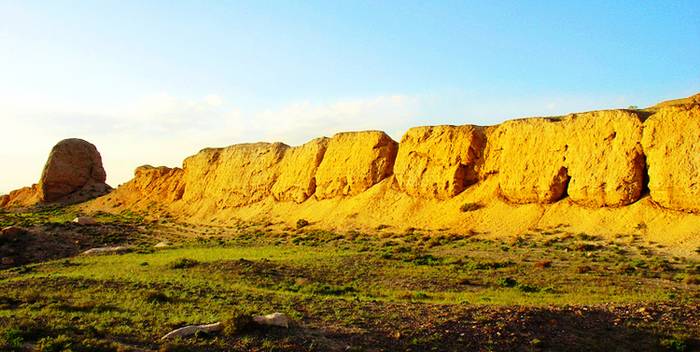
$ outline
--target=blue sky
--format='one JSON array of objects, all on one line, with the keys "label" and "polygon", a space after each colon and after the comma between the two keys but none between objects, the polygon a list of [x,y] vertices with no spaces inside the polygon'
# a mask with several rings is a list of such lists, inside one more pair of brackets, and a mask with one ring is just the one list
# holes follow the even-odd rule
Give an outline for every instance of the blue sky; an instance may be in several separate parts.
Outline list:
[{"label": "blue sky", "polygon": [[93,142],[102,153],[110,184],[116,185],[129,179],[135,167],[144,163],[178,166],[183,158],[204,147],[255,141],[283,141],[293,145],[342,130],[383,129],[398,139],[409,126],[428,124],[494,124],[513,117],[561,114],[584,110],[651,105],[661,100],[686,96],[700,91],[700,1],[445,1],[423,2],[399,1],[263,1],[239,2],[209,1],[0,1],[0,119],[4,137],[0,139],[0,162],[13,173],[0,175],[0,193],[36,182],[50,147],[62,138],[79,137]]}]

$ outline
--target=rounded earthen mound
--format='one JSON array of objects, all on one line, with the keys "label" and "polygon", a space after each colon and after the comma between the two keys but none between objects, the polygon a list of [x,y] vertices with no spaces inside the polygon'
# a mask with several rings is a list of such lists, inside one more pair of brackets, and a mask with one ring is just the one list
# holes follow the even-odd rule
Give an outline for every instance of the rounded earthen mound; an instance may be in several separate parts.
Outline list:
[{"label": "rounded earthen mound", "polygon": [[64,200],[68,195],[91,197],[104,193],[110,188],[105,183],[106,175],[99,152],[93,144],[81,139],[73,138],[63,140],[54,146],[44,167],[39,184],[40,201],[51,202]]}]

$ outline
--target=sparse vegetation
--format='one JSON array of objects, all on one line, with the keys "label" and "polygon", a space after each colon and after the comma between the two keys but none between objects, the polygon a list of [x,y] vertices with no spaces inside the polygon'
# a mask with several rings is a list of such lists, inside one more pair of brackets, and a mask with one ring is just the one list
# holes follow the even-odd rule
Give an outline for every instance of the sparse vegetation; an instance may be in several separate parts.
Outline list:
[{"label": "sparse vegetation", "polygon": [[482,208],[483,208],[483,204],[479,203],[464,203],[460,208],[461,211],[464,212],[469,212],[478,210]]},{"label": "sparse vegetation", "polygon": [[296,223],[296,228],[299,229],[303,228],[309,225],[309,222],[307,220],[303,219],[298,219]]},{"label": "sparse vegetation", "polygon": [[[135,225],[147,226],[133,245],[144,249],[125,254],[61,259],[12,267],[0,272],[0,345],[2,350],[19,350],[27,343],[44,350],[104,351],[127,350],[265,350],[269,347],[288,351],[309,350],[309,340],[319,349],[331,343],[362,350],[369,348],[415,350],[431,344],[446,350],[479,349],[486,345],[495,350],[507,350],[519,347],[584,346],[591,350],[605,350],[605,334],[613,334],[622,350],[643,347],[647,349],[689,350],[698,347],[700,263],[683,258],[662,256],[626,236],[610,240],[591,234],[571,234],[562,229],[535,229],[512,238],[483,238],[477,233],[460,234],[413,228],[400,233],[383,232],[380,237],[353,230],[343,233],[319,230],[281,231],[167,223],[132,223],[119,216],[112,219],[104,216],[93,240],[119,244],[134,239],[120,234]],[[162,344],[155,338],[180,326],[223,321],[222,333],[195,337]],[[289,330],[250,328],[252,315],[283,311],[302,324]],[[563,329],[584,324],[593,327],[565,339],[540,327],[539,321],[554,322]],[[12,219],[32,220],[37,229],[54,228],[65,232],[61,225],[27,215],[11,215]],[[179,245],[164,251],[146,250],[165,236]],[[168,237],[164,230],[192,234],[188,237]],[[356,331],[360,326],[363,333],[334,334],[327,331]],[[504,331],[498,339],[490,338],[494,331]],[[158,234],[158,240],[149,239],[149,230]],[[663,323],[647,317],[665,316]],[[527,330],[512,330],[521,323]],[[388,332],[384,321],[393,322]]]}]

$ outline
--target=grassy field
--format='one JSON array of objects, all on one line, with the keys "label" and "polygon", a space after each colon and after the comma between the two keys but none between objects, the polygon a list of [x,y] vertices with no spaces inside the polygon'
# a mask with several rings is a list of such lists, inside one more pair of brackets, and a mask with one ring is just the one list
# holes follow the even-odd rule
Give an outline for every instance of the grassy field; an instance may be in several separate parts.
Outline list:
[{"label": "grassy field", "polygon": [[[431,233],[417,229],[379,229],[371,235],[356,232],[334,233],[307,227],[273,231],[262,226],[213,227],[161,222],[146,223],[136,214],[98,216],[99,225],[84,227],[62,224],[74,215],[70,209],[53,209],[36,212],[0,214],[2,226],[18,224],[29,230],[22,238],[0,238],[4,256],[17,252],[17,247],[33,249],[39,239],[59,243],[67,236],[76,244],[53,256],[10,266],[0,272],[0,340],[3,350],[82,351],[178,350],[337,351],[552,350],[652,350],[689,351],[700,347],[700,262],[663,255],[663,249],[638,237],[622,235],[607,241],[593,234],[569,233],[564,226],[505,236],[503,241],[481,239],[478,233]],[[226,321],[235,316],[284,312],[296,322],[290,329],[250,326],[233,331],[164,342],[159,337],[180,326]],[[89,246],[127,244],[133,251],[122,255],[74,256]],[[151,246],[165,238],[174,243],[172,247],[156,250]]]}]

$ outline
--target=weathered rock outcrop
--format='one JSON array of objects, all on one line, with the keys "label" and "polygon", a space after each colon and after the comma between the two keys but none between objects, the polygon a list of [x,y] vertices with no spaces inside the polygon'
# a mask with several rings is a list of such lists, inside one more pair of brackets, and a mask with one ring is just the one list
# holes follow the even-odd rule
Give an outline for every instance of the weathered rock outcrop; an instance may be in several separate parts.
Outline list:
[{"label": "weathered rock outcrop", "polygon": [[209,148],[185,159],[183,166],[184,171],[183,178],[185,189],[182,199],[187,202],[193,204],[201,201],[205,201],[220,208],[241,206],[258,201],[270,195],[272,187],[277,180],[280,172],[280,162],[290,146],[280,143],[256,143],[252,144],[241,144],[223,148]]},{"label": "weathered rock outcrop", "polygon": [[359,194],[392,174],[398,147],[398,144],[382,131],[367,131],[359,132],[337,133],[329,142],[325,154],[316,174],[316,198],[325,199],[340,196],[349,196]]},{"label": "weathered rock outcrop", "polygon": [[30,187],[25,187],[12,191],[8,195],[4,195],[0,197],[0,207],[8,207],[27,206],[39,203],[40,201],[40,194],[39,189],[37,184],[35,184]]},{"label": "weathered rock outcrop", "polygon": [[38,184],[14,191],[0,199],[0,207],[25,206],[41,203],[73,203],[83,201],[100,196],[110,191],[111,187],[105,183],[106,174],[102,164],[101,156],[94,145],[82,139],[72,138],[61,141],[52,148]]},{"label": "weathered rock outcrop", "polygon": [[644,186],[645,162],[641,144],[642,124],[640,117],[634,112],[622,110],[612,110],[569,115],[564,121],[566,132],[566,166],[570,181],[568,185],[568,194],[574,202],[591,207],[622,206],[637,201],[640,197]]},{"label": "weathered rock outcrop", "polygon": [[469,185],[478,181],[477,164],[481,162],[485,141],[483,128],[469,125],[462,126],[433,126],[417,127],[409,129],[401,140],[394,168],[395,177],[400,188],[410,195],[445,199],[455,196],[461,192]]},{"label": "weathered rock outcrop", "polygon": [[102,165],[101,156],[94,145],[81,139],[72,138],[63,140],[53,147],[45,166],[39,183],[40,195],[41,200],[47,202],[57,201],[75,192],[82,191],[93,193],[105,191],[106,174]]},{"label": "weathered rock outcrop", "polygon": [[167,204],[181,199],[183,195],[185,187],[183,180],[183,176],[184,172],[181,168],[155,167],[148,165],[144,165],[136,168],[134,178],[122,185],[104,200],[110,202],[112,198],[116,199],[113,203],[141,204],[145,203],[150,204],[154,203]]},{"label": "weathered rock outcrop", "polygon": [[279,175],[275,183],[272,188],[272,194],[276,200],[285,201],[293,201],[299,203],[303,202],[316,192],[316,172],[325,154],[329,139],[327,138],[318,138],[298,147],[289,148],[285,153],[279,165]]},{"label": "weathered rock outcrop", "polygon": [[[563,117],[519,119],[488,127],[464,126],[435,126],[410,129],[398,144],[381,131],[342,133],[292,148],[280,143],[259,143],[204,150],[186,159],[182,169],[142,167],[137,169],[135,177],[114,192],[85,205],[85,211],[145,210],[150,215],[168,214],[181,221],[230,224],[241,220],[276,225],[286,231],[302,218],[314,228],[353,229],[370,232],[389,227],[395,234],[410,227],[438,231],[474,231],[496,237],[505,234],[520,234],[546,228],[566,229],[570,233],[582,232],[611,235],[633,233],[673,246],[682,245],[686,256],[700,246],[700,215],[669,211],[663,208],[700,213],[700,96],[668,102],[644,110],[613,110],[571,114]],[[34,193],[29,189],[16,192],[14,199],[31,198]],[[651,196],[643,197],[647,181]]]},{"label": "weathered rock outcrop", "polygon": [[497,173],[501,195],[510,201],[516,203],[549,203],[559,200],[565,193],[569,177],[565,164],[566,133],[561,121],[538,118],[508,121],[500,125],[488,135],[489,143],[486,168],[488,173]]},{"label": "weathered rock outcrop", "polygon": [[643,145],[647,163],[649,178],[649,188],[652,199],[659,204],[667,208],[696,212],[700,211],[700,94],[694,102],[666,103],[644,123]]},{"label": "weathered rock outcrop", "polygon": [[497,173],[501,193],[507,199],[516,203],[551,203],[568,194],[575,203],[595,207],[627,205],[639,199],[643,188],[644,168],[644,157],[641,146],[642,124],[640,117],[634,112],[623,110],[613,110],[568,115],[559,119],[548,119],[542,118],[508,121],[497,127],[489,136],[487,173]]}]

